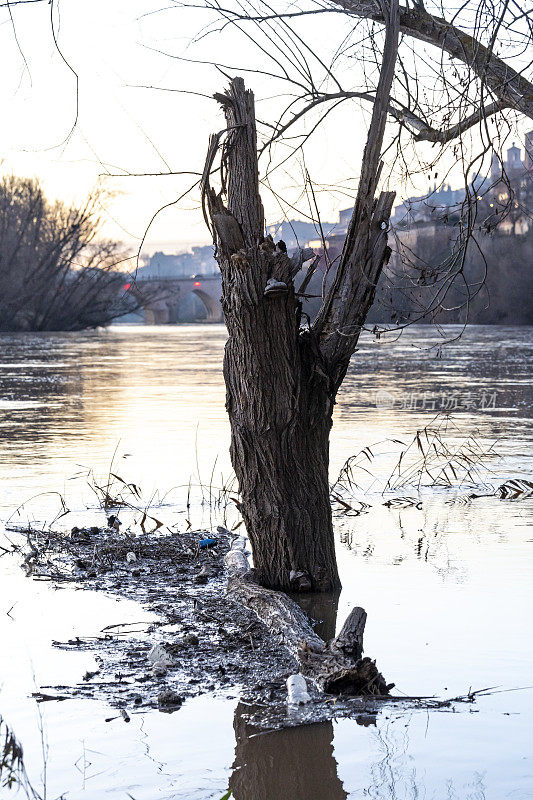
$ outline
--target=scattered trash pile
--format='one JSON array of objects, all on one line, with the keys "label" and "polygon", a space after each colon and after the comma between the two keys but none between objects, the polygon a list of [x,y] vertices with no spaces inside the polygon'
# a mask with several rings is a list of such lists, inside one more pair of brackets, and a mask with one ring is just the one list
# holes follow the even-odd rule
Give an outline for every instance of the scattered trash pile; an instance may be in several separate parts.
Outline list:
[{"label": "scattered trash pile", "polygon": [[70,532],[62,533],[10,526],[9,531],[19,534],[21,544],[14,547],[24,554],[21,566],[31,578],[107,592],[140,602],[145,609],[158,615],[157,622],[111,624],[94,636],[53,643],[59,649],[94,652],[99,668],[85,674],[75,686],[45,686],[35,693],[37,700],[61,700],[73,697],[89,697],[105,700],[120,709],[120,716],[109,718],[129,721],[129,716],[151,707],[169,712],[177,710],[186,698],[209,692],[229,692],[234,687],[262,687],[267,684],[285,689],[285,681],[296,665],[283,649],[272,648],[269,631],[251,611],[226,597],[223,557],[229,549],[231,534],[222,527],[215,532],[195,531],[183,533],[152,532],[134,536],[120,531],[115,519],[109,517],[107,527],[73,527]]},{"label": "scattered trash pile", "polygon": [[298,659],[285,648],[249,608],[228,595],[224,559],[241,550],[237,537],[221,526],[215,533],[204,531],[177,532],[157,530],[134,536],[128,531],[121,533],[118,518],[110,516],[106,527],[73,527],[70,532],[45,531],[27,527],[8,526],[18,537],[10,551],[22,556],[21,566],[30,578],[113,594],[139,602],[153,617],[148,622],[112,622],[95,635],[53,642],[53,646],[66,650],[91,652],[98,667],[85,673],[75,685],[42,686],[33,694],[38,702],[86,698],[102,699],[118,711],[105,720],[130,722],[132,716],[156,709],[167,714],[178,710],[187,698],[209,692],[240,700],[241,716],[256,730],[272,730],[345,717],[355,718],[361,725],[374,724],[376,715],[388,706],[445,710],[459,703],[473,703],[478,695],[491,690],[481,690],[450,699],[412,697],[332,695],[301,675]]}]

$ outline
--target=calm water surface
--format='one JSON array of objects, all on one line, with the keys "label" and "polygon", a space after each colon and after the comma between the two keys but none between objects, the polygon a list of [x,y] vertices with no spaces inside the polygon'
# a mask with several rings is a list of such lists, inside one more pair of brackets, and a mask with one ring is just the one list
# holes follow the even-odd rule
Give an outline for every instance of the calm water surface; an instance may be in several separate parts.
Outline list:
[{"label": "calm water surface", "polygon": [[[533,328],[474,327],[437,354],[438,336],[426,328],[414,328],[397,342],[362,340],[338,401],[332,438],[331,473],[333,479],[346,459],[368,445],[372,449],[371,476],[360,469],[357,479],[372,490],[365,498],[372,507],[364,515],[337,519],[338,555],[343,585],[336,623],[339,628],[352,605],[363,605],[368,613],[365,647],[400,693],[451,696],[494,685],[505,691],[442,712],[384,710],[364,723],[346,720],[260,736],[249,736],[237,696],[224,694],[191,700],[173,716],[154,712],[132,716],[131,724],[104,721],[114,713],[100,702],[74,701],[36,705],[30,695],[36,686],[75,683],[96,663],[89,653],[67,653],[52,647],[52,641],[97,634],[108,623],[151,619],[137,604],[70,588],[58,589],[26,579],[14,557],[0,557],[0,710],[24,744],[27,766],[38,789],[46,777],[47,797],[93,800],[108,798],[217,800],[231,787],[237,800],[334,800],[338,798],[533,799],[532,710],[533,658],[531,619],[533,592],[532,501],[504,502],[489,497],[466,506],[448,505],[452,490],[421,488],[422,508],[386,509],[379,491],[394,468],[400,446],[385,439],[408,441],[441,411],[453,414],[446,438],[456,448],[468,437],[496,451],[482,476],[495,488],[508,477],[532,478],[531,364]],[[122,475],[140,484],[146,497],[166,493],[165,522],[184,526],[186,487],[191,477],[217,486],[231,474],[221,361],[226,332],[219,326],[148,327],[120,326],[92,334],[0,335],[0,519],[5,520],[24,502],[14,521],[54,519],[60,492],[71,511],[64,525],[99,518],[85,474],[105,475],[114,452]],[[203,525],[210,522],[207,510],[194,511]],[[320,615],[333,625],[332,609],[322,609]],[[417,490],[407,486],[398,493],[412,496]]]}]

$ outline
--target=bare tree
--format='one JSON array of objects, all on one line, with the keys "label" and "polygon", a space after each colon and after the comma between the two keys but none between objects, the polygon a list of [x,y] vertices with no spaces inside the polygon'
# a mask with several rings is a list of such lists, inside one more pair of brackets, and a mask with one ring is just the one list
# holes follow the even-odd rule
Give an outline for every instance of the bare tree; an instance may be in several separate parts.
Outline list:
[{"label": "bare tree", "polygon": [[[502,182],[509,185],[498,214],[503,215],[520,202],[504,170],[486,180],[488,172],[522,115],[533,119],[533,86],[527,78],[533,27],[530,12],[516,0],[467,0],[456,7],[438,0],[411,0],[400,7],[398,0],[300,0],[300,4],[272,5],[271,0],[173,0],[172,8],[206,10],[210,18],[197,39],[237,29],[263,62],[249,65],[248,72],[288,87],[276,118],[262,121],[259,151],[267,160],[260,181],[254,100],[241,78],[232,78],[227,94],[217,95],[226,115],[226,130],[211,139],[202,182],[204,205],[214,239],[223,282],[223,306],[229,333],[224,366],[232,440],[231,453],[241,490],[241,505],[260,581],[275,588],[328,590],[340,585],[335,558],[328,480],[328,450],[333,406],[390,254],[389,221],[397,178],[436,177],[459,167],[464,180],[464,200],[456,210],[452,252],[428,273],[420,259],[399,248],[400,265],[407,259],[408,273],[386,276],[416,287],[419,279],[429,282],[431,290],[415,320],[447,308],[457,286],[463,284],[465,310],[484,281],[471,288],[464,272],[468,244],[483,249],[476,235],[492,226],[483,198]],[[263,208],[258,190],[270,191],[273,172],[302,151],[318,126],[344,103],[365,103],[372,110],[352,218],[340,258],[329,266],[335,273],[312,325],[303,313],[300,296],[306,288],[293,283],[305,254],[290,259],[282,243],[265,237]],[[334,44],[297,26],[327,17],[339,20],[339,35]],[[221,155],[219,189],[212,186],[218,151]],[[241,64],[215,64],[230,75],[245,67]],[[276,162],[275,143],[282,143],[285,151]]]},{"label": "bare tree", "polygon": [[123,291],[124,274],[117,269],[128,260],[119,243],[96,239],[100,222],[98,214],[100,199],[98,192],[91,195],[82,207],[68,207],[59,202],[48,203],[38,181],[9,176],[0,181],[0,330],[75,330],[107,324],[113,319],[137,307],[137,303]]},{"label": "bare tree", "polygon": [[[414,8],[400,7],[397,0],[335,0],[280,14],[261,2],[228,9],[217,2],[211,6],[231,25],[253,24],[281,49],[281,35],[286,46],[281,58],[272,56],[299,91],[286,110],[289,118],[272,125],[263,152],[317,105],[358,97],[372,103],[372,113],[352,218],[334,278],[313,324],[304,318],[294,278],[300,263],[289,258],[284,245],[264,236],[264,214],[260,197],[254,100],[241,78],[232,78],[228,92],[215,96],[225,110],[226,130],[211,138],[202,183],[205,210],[212,231],[223,281],[223,306],[229,337],[225,352],[224,371],[232,435],[231,454],[241,493],[241,510],[252,545],[258,579],[268,587],[297,590],[329,590],[339,585],[334,548],[328,480],[328,450],[333,406],[374,298],[378,281],[391,252],[387,239],[394,192],[377,190],[383,178],[383,149],[387,118],[399,124],[399,131],[388,147],[397,146],[395,162],[404,157],[400,138],[407,130],[412,144],[435,142],[441,158],[450,142],[455,144],[455,160],[462,163],[467,195],[459,214],[456,249],[434,280],[433,309],[441,309],[455,281],[462,280],[466,247],[474,235],[480,198],[473,176],[482,174],[485,155],[493,153],[494,136],[488,130],[489,117],[506,126],[505,110],[533,117],[533,86],[515,69],[496,56],[496,39],[501,29],[511,36],[521,24],[523,41],[532,39],[528,19],[516,12],[517,19],[508,22],[509,3],[483,6],[481,17],[472,16],[472,26],[478,38],[427,12],[420,2]],[[306,64],[315,55],[289,25],[288,18],[335,10],[386,28],[381,45],[373,29],[369,38],[379,79],[373,90],[324,92],[316,85]],[[413,74],[398,49],[403,35],[435,45],[440,55],[434,72],[442,79],[442,98],[422,101],[414,52],[409,53]],[[284,60],[289,54],[305,79],[289,78]],[[221,154],[219,192],[210,185],[218,150]],[[477,126],[473,149],[466,146],[465,132]],[[403,103],[392,96],[393,85],[403,91]],[[321,62],[329,80],[336,80],[332,69]],[[490,40],[484,45],[483,20]],[[301,87],[309,79],[309,93]]]}]

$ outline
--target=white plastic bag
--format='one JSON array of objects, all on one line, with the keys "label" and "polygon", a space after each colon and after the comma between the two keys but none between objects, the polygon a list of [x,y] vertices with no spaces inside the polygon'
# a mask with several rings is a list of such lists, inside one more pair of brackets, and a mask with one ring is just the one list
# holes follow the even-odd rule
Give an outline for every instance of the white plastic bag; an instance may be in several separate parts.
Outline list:
[{"label": "white plastic bag", "polygon": [[148,655],[148,659],[152,665],[160,662],[166,666],[169,666],[171,662],[171,659],[169,655],[161,644],[155,644],[151,649]]}]

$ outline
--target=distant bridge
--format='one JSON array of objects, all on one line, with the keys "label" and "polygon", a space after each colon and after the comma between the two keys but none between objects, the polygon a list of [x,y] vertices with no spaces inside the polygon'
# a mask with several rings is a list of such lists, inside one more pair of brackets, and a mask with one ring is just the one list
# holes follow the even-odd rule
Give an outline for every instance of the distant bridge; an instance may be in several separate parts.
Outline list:
[{"label": "distant bridge", "polygon": [[180,302],[189,294],[193,294],[201,300],[206,310],[207,315],[206,322],[223,322],[223,316],[221,302],[221,279],[220,274],[204,276],[200,275],[187,278],[177,278],[173,276],[145,277],[126,285],[144,310],[147,324],[165,324],[178,321],[179,312],[178,307]]}]

